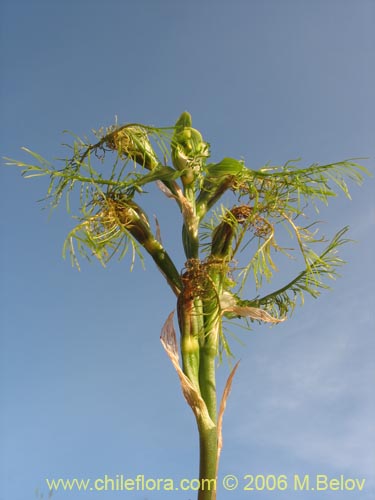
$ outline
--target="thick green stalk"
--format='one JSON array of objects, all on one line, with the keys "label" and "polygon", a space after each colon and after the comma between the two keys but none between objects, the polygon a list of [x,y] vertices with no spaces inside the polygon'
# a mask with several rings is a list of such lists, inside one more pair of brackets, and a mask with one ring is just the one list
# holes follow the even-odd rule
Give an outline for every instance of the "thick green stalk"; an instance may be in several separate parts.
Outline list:
[{"label": "thick green stalk", "polygon": [[[207,308],[206,300],[201,295],[205,295],[208,282],[211,287],[211,281],[207,279],[207,273],[204,265],[196,259],[191,259],[187,264],[187,270],[182,276],[183,289],[178,298],[177,306],[179,323],[181,334],[181,343],[182,367],[185,374],[193,384],[206,406],[208,414],[207,418],[203,418],[200,413],[196,414],[200,446],[200,460],[199,475],[201,487],[198,496],[198,500],[213,500],[217,497],[215,485],[217,470],[218,445],[217,426],[217,414],[215,372],[215,362],[217,351],[217,335],[214,330],[218,325],[217,318],[212,308],[217,309],[217,300],[210,300],[211,309]],[[216,317],[215,323],[205,318]],[[215,293],[212,289],[212,296],[215,297]]]},{"label": "thick green stalk", "polygon": [[181,335],[181,344],[182,366],[183,371],[200,394],[199,381],[199,367],[200,359],[198,323],[196,319],[196,313],[194,305],[194,300],[191,296],[187,287],[179,295],[177,303],[178,318]]},{"label": "thick green stalk", "polygon": [[202,397],[205,402],[214,427],[208,428],[203,427],[199,428],[200,438],[200,474],[201,488],[198,495],[198,500],[216,500],[216,489],[209,491],[202,487],[205,479],[217,480],[218,460],[217,402],[215,365],[217,356],[222,325],[221,313],[219,300],[223,291],[223,284],[227,277],[228,267],[227,262],[230,257],[235,230],[235,225],[224,221],[216,229],[213,235],[211,256],[206,266],[210,286],[206,286],[206,296],[203,301],[204,317],[204,341],[201,347],[200,354],[199,383]]},{"label": "thick green stalk", "polygon": [[[221,293],[223,278],[225,273],[222,264],[215,261],[208,266],[208,271],[210,278],[210,282],[213,287],[208,297],[203,301],[204,307],[204,318],[205,328],[204,343],[201,348],[200,359],[199,380],[202,397],[206,404],[211,419],[215,426],[209,429],[205,428],[199,429],[200,435],[200,480],[202,485],[205,479],[217,480],[218,458],[218,440],[217,417],[216,369],[216,363],[221,325],[221,320],[220,309],[218,299]],[[197,500],[216,500],[216,489],[210,491],[201,487]]]},{"label": "thick green stalk", "polygon": [[154,238],[150,238],[145,242],[143,244],[144,248],[146,249],[153,259],[159,269],[165,277],[168,283],[177,296],[181,288],[181,279],[179,274],[173,262],[168,254],[162,245]]},{"label": "thick green stalk", "polygon": [[201,428],[199,430],[200,456],[200,465],[199,476],[201,488],[198,493],[198,500],[216,500],[216,483],[218,451],[218,445],[217,426],[205,429]]},{"label": "thick green stalk", "polygon": [[200,358],[199,381],[202,397],[205,402],[212,421],[215,425],[213,428],[199,428],[200,460],[199,476],[201,487],[198,496],[198,500],[216,500],[216,489],[207,489],[205,486],[209,479],[211,485],[217,479],[218,449],[217,418],[216,378],[215,367],[215,363],[217,350],[215,346],[210,344],[214,344],[215,336],[211,330],[209,337],[209,342],[201,349]]},{"label": "thick green stalk", "polygon": [[195,191],[194,185],[184,186],[184,195],[188,201],[190,205],[191,209],[191,214],[185,218],[184,223],[182,230],[182,237],[183,245],[185,253],[187,259],[199,259],[199,219],[196,214]]},{"label": "thick green stalk", "polygon": [[[198,500],[216,500],[216,487],[218,452],[217,414],[216,377],[215,365],[217,354],[217,332],[214,331],[218,326],[215,320],[215,324],[211,325],[206,322],[206,328],[209,327],[209,331],[205,329],[204,339],[204,343],[200,350],[199,383],[201,395],[206,404],[208,412],[214,427],[203,426],[199,426],[200,459],[199,476],[201,486],[198,496]],[[212,487],[215,482],[215,488]],[[208,483],[211,487],[209,490]]]},{"label": "thick green stalk", "polygon": [[200,352],[199,383],[202,397],[206,404],[210,416],[215,425],[217,421],[217,409],[216,386],[216,376],[215,365],[218,349],[218,342],[217,333],[213,330],[218,328],[216,326],[213,328],[211,327],[209,332],[205,331],[205,343]]}]

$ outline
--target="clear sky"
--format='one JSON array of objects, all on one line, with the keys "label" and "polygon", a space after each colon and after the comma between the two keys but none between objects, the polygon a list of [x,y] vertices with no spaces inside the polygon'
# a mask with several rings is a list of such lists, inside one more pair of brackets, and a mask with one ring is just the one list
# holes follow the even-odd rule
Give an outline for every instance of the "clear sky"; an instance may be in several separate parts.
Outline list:
[{"label": "clear sky", "polygon": [[[374,170],[375,6],[374,0],[269,0],[263,1],[81,0],[58,2],[43,0],[1,0],[0,5],[1,51],[1,155],[26,159],[19,147],[27,146],[51,160],[61,155],[64,128],[83,134],[115,120],[171,126],[183,110],[191,111],[193,122],[211,144],[214,161],[226,156],[245,158],[248,167],[258,168],[266,163],[281,164],[292,158],[303,157],[303,163],[336,161],[351,157],[370,157],[364,164]],[[114,261],[105,270],[97,263],[83,264],[81,274],[61,258],[62,242],[73,222],[62,208],[49,218],[36,201],[45,195],[45,180],[23,180],[16,168],[1,169],[0,324],[1,328],[0,375],[0,500],[28,500],[34,498],[36,489],[47,494],[44,478],[94,478],[112,475],[184,478],[198,476],[198,442],[193,415],[182,397],[176,375],[158,339],[165,318],[174,307],[174,299],[148,258],[145,272],[138,264],[130,275],[128,260]],[[342,255],[348,262],[333,290],[297,309],[291,320],[271,329],[265,326],[250,332],[235,331],[245,345],[232,344],[241,361],[224,419],[224,443],[219,476],[235,474],[241,479],[246,474],[323,474],[367,479],[363,492],[260,492],[259,499],[373,499],[375,479],[374,380],[374,233],[375,213],[373,177],[362,188],[352,187],[352,202],[341,196],[320,212],[327,236],[348,223],[351,227],[350,237],[357,241],[343,248]],[[157,214],[171,254],[183,265],[177,219],[169,216],[171,204],[151,191],[148,208]],[[78,500],[82,498],[194,499],[194,492],[66,493],[59,491],[52,498]],[[259,498],[254,491],[226,492],[220,488],[218,499]],[[229,369],[225,364],[218,370],[221,388]]]}]

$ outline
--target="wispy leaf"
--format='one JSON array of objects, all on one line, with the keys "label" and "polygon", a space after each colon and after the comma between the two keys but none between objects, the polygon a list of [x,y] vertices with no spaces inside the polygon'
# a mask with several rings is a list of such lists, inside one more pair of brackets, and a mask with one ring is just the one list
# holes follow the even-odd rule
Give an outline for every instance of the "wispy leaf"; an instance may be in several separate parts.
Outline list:
[{"label": "wispy leaf", "polygon": [[349,228],[345,227],[337,233],[326,248],[310,266],[301,272],[292,280],[284,286],[269,294],[251,301],[245,301],[245,305],[251,305],[257,307],[261,306],[265,308],[272,314],[286,315],[292,313],[296,305],[298,298],[302,304],[306,293],[314,298],[319,297],[321,291],[330,288],[326,281],[334,279],[337,275],[337,268],[343,265],[344,261],[337,255],[338,248],[349,241],[345,236]]}]

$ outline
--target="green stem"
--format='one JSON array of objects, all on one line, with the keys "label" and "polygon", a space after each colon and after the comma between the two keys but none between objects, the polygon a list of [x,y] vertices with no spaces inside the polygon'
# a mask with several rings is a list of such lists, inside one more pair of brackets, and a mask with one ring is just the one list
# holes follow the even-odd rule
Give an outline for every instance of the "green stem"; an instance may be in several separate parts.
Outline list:
[{"label": "green stem", "polygon": [[199,441],[200,445],[200,464],[199,477],[201,486],[198,495],[198,500],[216,500],[216,482],[218,451],[218,447],[217,426],[209,429],[200,429]]},{"label": "green stem", "polygon": [[184,195],[191,205],[192,209],[192,215],[188,219],[184,221],[182,232],[182,238],[185,254],[187,259],[198,259],[199,255],[199,219],[196,214],[195,189],[194,185],[193,184],[184,186]]},{"label": "green stem", "polygon": [[205,320],[204,305],[200,297],[194,297],[195,274],[191,271],[184,274],[182,279],[183,287],[177,302],[178,317],[181,334],[181,350],[183,371],[193,384],[199,394],[205,402],[210,418],[203,418],[199,413],[196,417],[199,434],[200,450],[200,468],[199,475],[201,487],[198,496],[198,500],[213,500],[217,497],[215,485],[217,470],[218,443],[216,422],[217,416],[215,373],[215,361],[217,349],[212,343],[216,337],[215,332],[211,329],[207,337],[207,324]]},{"label": "green stem", "polygon": [[153,259],[157,266],[164,276],[175,294],[178,296],[182,288],[181,277],[172,260],[160,242],[154,236],[151,231],[149,223],[146,215],[141,208],[134,201],[125,198],[122,203],[117,206],[116,213],[119,222],[145,249]]},{"label": "green stem", "polygon": [[192,226],[188,229],[186,224],[184,224],[182,230],[182,238],[185,255],[187,259],[197,259],[199,254],[199,246],[198,235]]},{"label": "green stem", "polygon": [[183,371],[185,374],[193,384],[198,392],[200,394],[199,381],[199,364],[200,360],[199,341],[199,331],[198,333],[193,299],[187,297],[183,291],[179,296],[177,302],[178,318],[181,335],[181,344],[182,366]]},{"label": "green stem", "polygon": [[211,483],[217,479],[218,453],[217,412],[216,375],[216,362],[221,325],[221,318],[218,297],[221,293],[223,277],[223,270],[222,265],[218,265],[214,262],[209,272],[214,287],[210,297],[204,301],[204,316],[205,330],[204,341],[200,351],[199,383],[202,397],[206,404],[210,418],[215,425],[209,429],[203,426],[199,427],[200,439],[200,480],[201,488],[198,495],[198,500],[216,500],[216,489],[209,489],[205,488],[205,480],[212,480]]},{"label": "green stem", "polygon": [[180,275],[170,257],[164,248],[157,240],[153,238],[149,238],[148,240],[142,243],[144,247],[151,256],[159,269],[165,277],[168,283],[172,289],[175,294],[178,295],[182,287]]},{"label": "green stem", "polygon": [[200,352],[199,382],[202,397],[205,402],[212,421],[216,424],[217,420],[217,408],[216,385],[216,376],[215,363],[217,352],[216,346],[205,345]]},{"label": "green stem", "polygon": [[231,175],[226,175],[219,179],[205,179],[202,189],[197,198],[196,203],[197,211],[197,215],[201,221],[206,214],[212,207],[230,187],[232,185],[234,177]]}]

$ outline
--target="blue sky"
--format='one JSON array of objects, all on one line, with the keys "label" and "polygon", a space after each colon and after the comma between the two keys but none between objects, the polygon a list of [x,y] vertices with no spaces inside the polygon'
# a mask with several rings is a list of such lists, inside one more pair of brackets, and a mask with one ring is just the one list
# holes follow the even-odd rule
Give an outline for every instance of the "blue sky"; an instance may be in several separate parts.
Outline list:
[{"label": "blue sky", "polygon": [[[3,0],[0,5],[1,51],[1,155],[26,159],[19,147],[27,146],[51,160],[61,155],[64,128],[83,134],[115,120],[170,126],[185,109],[192,113],[194,124],[211,144],[214,161],[229,156],[245,159],[248,166],[256,169],[269,162],[277,164],[302,156],[304,164],[335,161],[351,157],[370,157],[364,164],[372,171],[374,158],[375,4],[369,0],[201,1],[89,1]],[[46,182],[22,179],[17,169],[1,168],[1,270],[0,433],[0,500],[34,499],[36,487],[46,494],[45,477],[92,478],[120,474],[132,477],[141,472],[149,477],[197,477],[197,438],[194,419],[180,392],[177,377],[160,344],[159,335],[165,319],[174,306],[174,298],[148,259],[146,273],[138,266],[129,274],[129,261],[113,262],[107,268],[83,263],[81,274],[61,258],[62,243],[73,222],[61,209],[50,218],[36,201],[44,196]],[[348,262],[333,290],[297,309],[291,320],[275,328],[261,327],[250,333],[236,332],[245,344],[232,346],[241,360],[224,420],[224,442],[219,476],[254,474],[323,474],[367,479],[363,493],[340,492],[340,498],[372,500],[375,486],[374,313],[374,266],[373,261],[375,210],[372,177],[362,188],[352,187],[352,202],[340,196],[319,214],[328,235],[349,223],[354,243],[343,248],[342,255]],[[183,266],[177,217],[171,216],[169,202],[151,191],[147,207],[157,214],[172,255]],[[261,492],[258,498],[338,498],[338,493],[288,492]],[[53,498],[100,498],[100,493],[58,492]],[[168,493],[138,492],[127,496],[138,500],[168,498]],[[219,498],[248,498],[250,492],[219,490]],[[223,385],[228,372],[226,364],[219,369],[219,381]],[[173,498],[194,499],[194,493],[178,493]],[[102,497],[112,499],[126,493],[105,492]]]}]

